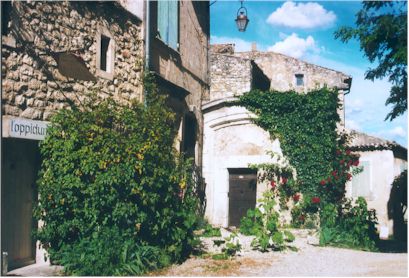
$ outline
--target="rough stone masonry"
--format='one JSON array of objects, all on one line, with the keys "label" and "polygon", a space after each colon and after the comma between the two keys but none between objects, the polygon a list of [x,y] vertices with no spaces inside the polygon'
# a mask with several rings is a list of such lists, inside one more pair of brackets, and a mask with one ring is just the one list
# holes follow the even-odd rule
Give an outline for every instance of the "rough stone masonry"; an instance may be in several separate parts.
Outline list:
[{"label": "rough stone masonry", "polygon": [[[23,2],[15,1],[5,5],[8,18],[4,21],[5,27],[2,31],[2,90],[2,111],[3,115],[39,120],[48,120],[53,113],[60,109],[67,108],[70,102],[78,103],[84,100],[87,93],[94,92],[101,98],[111,96],[122,102],[128,102],[133,99],[142,100],[142,66],[143,44],[141,34],[141,22],[136,16],[132,16],[116,2],[102,2],[96,3],[63,1],[53,2]],[[85,81],[65,77],[58,69],[58,55],[62,53],[72,53],[84,62],[90,73],[96,77],[96,81]],[[98,74],[97,66],[98,50],[97,42],[102,30],[107,30],[115,44],[113,52],[113,79],[105,78]]]}]

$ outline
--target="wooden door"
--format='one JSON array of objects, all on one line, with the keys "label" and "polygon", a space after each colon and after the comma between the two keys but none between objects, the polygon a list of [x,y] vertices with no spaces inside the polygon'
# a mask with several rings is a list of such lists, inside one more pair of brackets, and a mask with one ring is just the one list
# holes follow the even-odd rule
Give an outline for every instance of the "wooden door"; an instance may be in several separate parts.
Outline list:
[{"label": "wooden door", "polygon": [[32,236],[32,232],[36,228],[36,224],[33,220],[32,213],[33,207],[36,197],[35,183],[37,178],[37,172],[39,164],[39,158],[38,141],[17,139],[3,139],[2,176],[2,195],[1,244],[2,252],[8,252],[8,270],[27,265],[35,262],[35,242]]},{"label": "wooden door", "polygon": [[244,168],[245,169],[230,169],[229,172],[229,226],[239,227],[241,218],[246,215],[248,209],[254,209],[256,204],[256,196],[257,178],[257,174],[255,170],[248,169]]}]

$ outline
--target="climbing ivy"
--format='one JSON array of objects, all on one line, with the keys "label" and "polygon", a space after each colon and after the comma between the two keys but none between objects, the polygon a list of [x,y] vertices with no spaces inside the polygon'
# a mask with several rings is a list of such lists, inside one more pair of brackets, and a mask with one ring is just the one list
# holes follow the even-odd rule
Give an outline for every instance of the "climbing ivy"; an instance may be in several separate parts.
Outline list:
[{"label": "climbing ivy", "polygon": [[256,114],[257,118],[254,120],[257,125],[268,131],[273,139],[278,138],[280,142],[283,153],[288,158],[291,165],[296,168],[297,174],[297,178],[300,184],[300,192],[307,196],[313,197],[320,195],[320,190],[319,186],[320,181],[333,171],[333,163],[336,159],[336,151],[341,143],[340,137],[337,133],[336,129],[336,125],[340,118],[337,112],[339,106],[337,91],[325,88],[313,91],[306,94],[300,94],[294,91],[281,92],[253,90],[241,96],[236,104],[243,106]]}]

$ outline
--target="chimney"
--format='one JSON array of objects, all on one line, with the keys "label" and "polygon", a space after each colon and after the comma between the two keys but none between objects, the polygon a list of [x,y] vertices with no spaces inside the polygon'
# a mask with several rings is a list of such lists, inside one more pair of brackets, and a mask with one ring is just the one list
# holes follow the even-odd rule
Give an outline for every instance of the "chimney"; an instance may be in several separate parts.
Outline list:
[{"label": "chimney", "polygon": [[251,48],[252,51],[257,51],[257,46],[256,42],[252,42],[252,48],[251,46],[252,50]]}]

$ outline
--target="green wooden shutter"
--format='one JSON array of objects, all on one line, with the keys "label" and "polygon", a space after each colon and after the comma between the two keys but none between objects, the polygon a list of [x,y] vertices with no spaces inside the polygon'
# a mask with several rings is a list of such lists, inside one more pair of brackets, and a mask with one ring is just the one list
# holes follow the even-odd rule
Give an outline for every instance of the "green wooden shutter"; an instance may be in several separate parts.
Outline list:
[{"label": "green wooden shutter", "polygon": [[179,20],[178,9],[178,2],[177,0],[175,1],[170,1],[168,2],[169,8],[169,18],[168,41],[167,41],[169,46],[175,49],[179,48],[178,47],[178,24]]},{"label": "green wooden shutter", "polygon": [[363,171],[352,178],[352,197],[370,197],[370,174],[371,176],[370,162],[368,161],[361,161],[360,164],[363,168]]},{"label": "green wooden shutter", "polygon": [[167,43],[168,39],[168,29],[169,9],[169,1],[165,1],[161,0],[163,1],[158,1],[158,9],[157,26],[158,30],[161,40]]},{"label": "green wooden shutter", "polygon": [[157,22],[159,35],[161,40],[169,46],[175,49],[178,49],[178,33],[179,25],[178,0],[163,0],[158,2],[158,18]]}]

